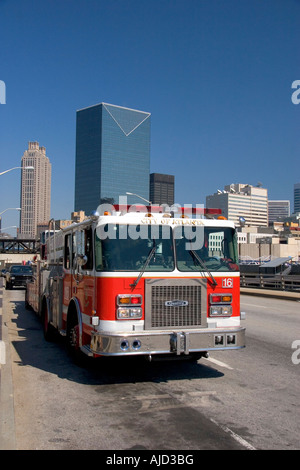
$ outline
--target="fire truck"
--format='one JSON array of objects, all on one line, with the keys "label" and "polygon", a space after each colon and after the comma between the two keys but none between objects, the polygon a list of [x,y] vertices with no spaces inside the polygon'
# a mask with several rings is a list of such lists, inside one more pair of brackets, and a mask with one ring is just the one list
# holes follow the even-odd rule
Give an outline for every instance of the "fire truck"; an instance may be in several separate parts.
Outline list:
[{"label": "fire truck", "polygon": [[82,222],[73,224],[47,238],[44,256],[34,264],[34,279],[26,287],[25,304],[41,316],[45,340],[52,340],[57,333],[65,336],[67,347],[74,356],[85,354],[93,357],[145,355],[149,360],[156,358],[183,358],[196,360],[203,356],[207,357],[210,351],[239,349],[245,347],[245,329],[241,324],[240,301],[240,277],[238,261],[237,236],[233,222],[224,219],[217,210],[177,207],[177,213],[167,212],[160,206],[115,206],[94,214]]}]

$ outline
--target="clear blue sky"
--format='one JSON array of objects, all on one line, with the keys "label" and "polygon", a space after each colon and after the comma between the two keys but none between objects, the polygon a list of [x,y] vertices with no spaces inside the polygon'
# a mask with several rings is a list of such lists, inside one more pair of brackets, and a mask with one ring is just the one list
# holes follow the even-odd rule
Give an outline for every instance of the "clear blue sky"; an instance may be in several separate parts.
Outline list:
[{"label": "clear blue sky", "polygon": [[[35,140],[45,147],[52,164],[52,198],[51,217],[68,219],[73,208],[74,192],[75,130],[76,110],[101,102],[105,102],[151,112],[151,172],[175,174],[175,202],[182,204],[205,203],[205,197],[227,184],[239,182],[256,185],[259,181],[269,190],[269,199],[289,199],[293,208],[293,184],[300,181],[300,105],[291,103],[292,82],[300,79],[300,0],[42,0],[0,0],[0,79],[6,83],[6,105],[0,105],[0,171],[19,165],[28,141]],[[0,176],[0,212],[8,207],[18,207],[20,203],[20,169]],[[8,211],[3,216],[3,226],[18,225],[19,219],[17,211]]]}]

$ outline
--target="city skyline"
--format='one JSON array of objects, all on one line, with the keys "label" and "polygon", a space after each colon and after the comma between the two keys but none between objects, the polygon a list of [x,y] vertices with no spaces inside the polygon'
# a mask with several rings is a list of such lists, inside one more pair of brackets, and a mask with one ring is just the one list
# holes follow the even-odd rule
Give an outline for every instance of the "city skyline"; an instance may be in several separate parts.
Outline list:
[{"label": "city skyline", "polygon": [[[118,106],[114,104],[101,103],[77,111],[76,128],[75,194],[74,211],[84,210],[87,215],[93,213],[101,203],[118,203],[120,196],[125,196],[127,191],[137,194],[145,198],[149,197],[150,142],[151,114],[147,112]],[[129,204],[135,202],[132,195],[128,199]]]},{"label": "city skyline", "polygon": [[170,175],[162,174],[158,172],[150,173],[150,182],[149,199],[152,204],[157,204],[159,205],[166,204],[170,207],[175,204],[174,195],[175,184],[175,180],[174,175]]},{"label": "city skyline", "polygon": [[50,219],[51,195],[51,164],[49,159],[46,155],[46,148],[39,145],[39,142],[28,142],[28,148],[25,150],[21,160],[22,165],[21,176],[20,231],[20,235],[30,238],[35,238],[37,234],[37,225],[41,223],[47,223]]},{"label": "city skyline", "polygon": [[224,191],[218,191],[211,195],[207,195],[206,200],[206,208],[218,208],[222,210],[222,216],[233,221],[237,227],[240,225],[240,217],[244,218],[246,224],[253,227],[257,227],[268,226],[268,189],[260,187],[255,187],[242,183],[232,184],[224,186]]},{"label": "city skyline", "polygon": [[293,207],[295,212],[298,211],[300,212],[300,180],[299,182],[295,182],[294,187],[294,196]]},{"label": "city skyline", "polygon": [[[276,220],[278,221],[299,212],[296,207],[296,211],[290,211],[290,200],[272,200],[268,198],[268,188],[262,188],[261,183],[255,186],[246,183],[232,183],[229,185],[224,185],[224,190],[218,190],[214,194],[206,196],[206,202],[204,206],[209,209],[214,208],[222,209],[222,215],[231,220],[238,226],[240,226],[239,218],[244,216],[247,225],[255,227],[261,227],[266,226]],[[39,142],[28,142],[28,149],[24,153],[22,159],[23,166],[21,184],[21,208],[16,210],[20,210],[20,220],[19,233],[24,235],[28,238],[36,238],[28,233],[23,233],[21,229],[25,219],[27,218],[27,226],[30,226],[30,231],[35,226],[38,233],[39,226],[43,225],[42,218],[36,215],[29,221],[27,208],[22,193],[28,192],[29,188],[32,194],[33,180],[38,179],[37,176],[29,178],[28,171],[34,168],[36,173],[36,164],[32,167],[26,164],[32,162],[32,160],[28,160],[28,156],[33,156],[33,154],[28,154],[29,150],[34,150],[34,145],[38,146],[35,150],[45,156],[46,151],[45,147],[39,147]],[[173,175],[169,175],[154,173],[149,174],[149,196],[152,205],[166,205],[170,207],[178,205],[173,198],[175,184]],[[253,192],[255,201],[255,197],[264,198],[264,208],[255,208],[255,202],[248,203],[243,208],[240,202],[236,206],[231,203],[231,207],[234,211],[229,212],[226,204],[224,205],[223,199],[230,196],[234,198],[236,196],[240,197],[245,193],[253,198]],[[172,179],[171,187],[172,185],[171,194],[167,194],[166,188],[163,189],[164,197],[167,197],[168,202],[157,201],[151,200],[151,195],[154,196],[154,187],[151,191],[151,177],[152,179],[152,185],[156,176],[163,178],[159,184],[166,184],[166,178],[169,185]],[[130,196],[120,194],[121,199],[111,200],[103,200],[100,204],[117,204],[126,200],[129,205],[137,203],[146,204],[146,199],[144,199],[137,194],[126,193]],[[81,214],[86,217],[85,211],[80,209],[80,211],[71,211],[71,217],[67,216],[61,219],[55,219],[61,222],[69,222],[74,219],[74,214]],[[300,183],[294,185],[294,204],[299,204],[299,191]],[[51,165],[49,160],[46,156],[47,164],[50,172],[49,179],[49,184],[45,185],[45,192],[50,192],[51,182]],[[270,206],[278,207],[278,218],[270,217]],[[51,199],[43,202],[44,207],[40,212],[47,213],[47,205],[50,209],[51,203]],[[258,220],[254,220],[250,208],[253,204],[253,210],[258,210]],[[157,193],[156,198],[161,199],[162,187]],[[44,220],[44,225],[48,223],[50,217]],[[25,180],[25,192],[23,189],[24,182],[22,180]],[[12,208],[8,208],[3,211],[12,210]],[[0,230],[2,219],[0,216]],[[42,177],[45,182],[45,174]],[[39,167],[37,172],[41,173]],[[33,211],[32,207],[28,208]],[[134,201],[130,201],[133,197]],[[217,202],[219,198],[221,202]],[[186,206],[191,206],[187,203]]]},{"label": "city skyline", "polygon": [[[239,182],[255,185],[261,181],[273,200],[290,200],[293,208],[293,187],[299,180],[300,105],[292,101],[293,83],[300,78],[300,64],[297,58],[297,47],[300,37],[300,3],[290,0],[241,2],[229,0],[224,5],[215,0],[209,2],[200,0],[166,2],[135,0],[125,4],[117,0],[113,4],[92,0],[88,3],[78,0],[72,4],[72,16],[66,0],[53,7],[50,1],[18,0],[11,2],[0,2],[1,26],[1,80],[5,85],[5,104],[0,104],[0,138],[1,171],[19,166],[24,147],[28,141],[40,141],[47,147],[53,168],[51,217],[68,218],[74,207],[76,110],[102,102],[108,102],[135,109],[145,109],[151,113],[151,139],[150,172],[176,175],[175,202],[179,204],[205,204],[205,197],[227,184]],[[1,212],[8,207],[18,207],[20,199],[20,169],[1,176],[0,195],[2,201]],[[19,213],[8,210],[3,216],[2,227],[18,225]],[[35,41],[40,35],[42,42]],[[6,203],[8,193],[11,201]]]}]

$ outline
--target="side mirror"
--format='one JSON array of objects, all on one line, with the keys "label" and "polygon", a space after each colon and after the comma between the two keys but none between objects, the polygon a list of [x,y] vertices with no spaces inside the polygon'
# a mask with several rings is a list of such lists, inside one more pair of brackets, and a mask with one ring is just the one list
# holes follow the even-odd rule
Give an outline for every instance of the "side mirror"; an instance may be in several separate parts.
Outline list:
[{"label": "side mirror", "polygon": [[78,267],[79,266],[84,266],[87,262],[88,260],[86,255],[82,255],[80,254],[78,256],[77,254],[77,259],[76,259]]}]

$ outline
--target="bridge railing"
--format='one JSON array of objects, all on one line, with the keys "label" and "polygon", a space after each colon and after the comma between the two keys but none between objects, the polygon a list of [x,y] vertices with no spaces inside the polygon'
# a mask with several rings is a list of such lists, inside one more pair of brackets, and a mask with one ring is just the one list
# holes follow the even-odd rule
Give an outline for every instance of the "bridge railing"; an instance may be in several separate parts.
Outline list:
[{"label": "bridge railing", "polygon": [[39,243],[37,240],[33,239],[4,238],[0,238],[0,253],[3,254],[35,254],[39,252]]},{"label": "bridge railing", "polygon": [[268,289],[287,291],[300,292],[300,275],[283,275],[281,274],[275,275],[257,274],[251,273],[241,273],[240,278],[240,283],[241,287]]}]

